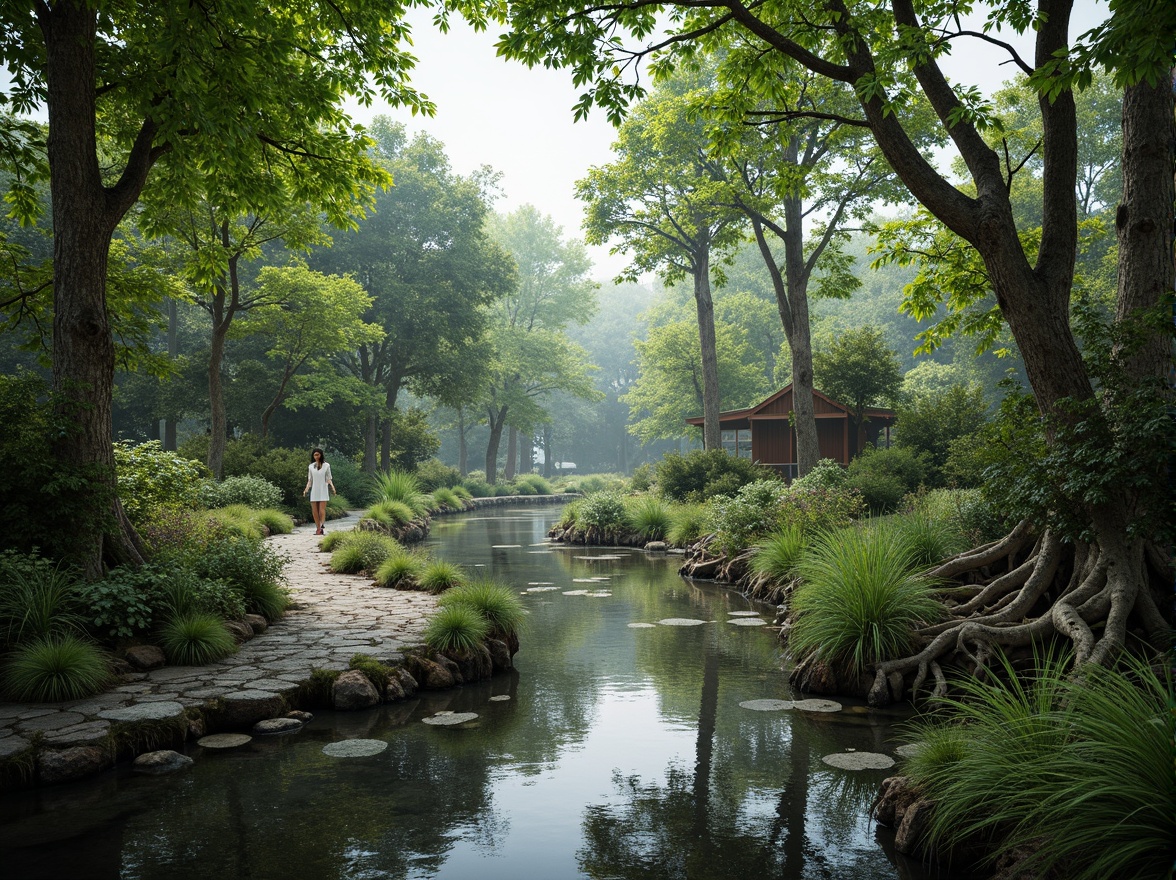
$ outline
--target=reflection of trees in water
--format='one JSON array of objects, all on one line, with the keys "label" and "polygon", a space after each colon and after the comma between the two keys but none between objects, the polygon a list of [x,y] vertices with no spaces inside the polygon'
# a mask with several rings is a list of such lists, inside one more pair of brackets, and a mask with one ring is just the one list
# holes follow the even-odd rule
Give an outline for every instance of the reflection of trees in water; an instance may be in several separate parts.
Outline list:
[{"label": "reflection of trees in water", "polygon": [[[668,689],[670,703],[680,708],[688,681],[693,689],[697,731],[693,773],[671,763],[661,785],[614,773],[614,789],[623,804],[589,806],[583,821],[584,844],[577,857],[581,867],[589,876],[617,878],[696,878],[745,880],[749,877],[875,879],[882,860],[877,852],[862,853],[849,842],[863,833],[859,825],[874,791],[850,782],[822,786],[823,793],[840,795],[835,802],[825,800],[817,810],[811,801],[810,774],[821,755],[842,748],[834,744],[833,725],[788,713],[768,717],[739,708],[736,703],[749,695],[719,693],[722,666],[744,662],[740,651],[726,650],[741,641],[713,628],[698,627],[693,642],[696,675],[684,675],[683,656],[675,654],[676,669],[651,671]],[[656,649],[642,659],[657,668],[671,659]],[[774,798],[774,808],[766,808],[765,799]]]}]

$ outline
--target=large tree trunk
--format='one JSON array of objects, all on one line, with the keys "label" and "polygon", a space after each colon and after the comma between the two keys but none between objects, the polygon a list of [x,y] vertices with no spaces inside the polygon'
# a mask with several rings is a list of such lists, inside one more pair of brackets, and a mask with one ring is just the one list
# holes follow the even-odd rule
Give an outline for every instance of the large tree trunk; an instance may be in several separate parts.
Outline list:
[{"label": "large tree trunk", "polygon": [[391,441],[392,421],[395,415],[396,403],[401,382],[399,375],[393,375],[387,380],[386,389],[385,408],[386,416],[381,423],[381,467],[384,472],[390,472],[392,467],[391,452]]},{"label": "large tree trunk", "polygon": [[506,419],[508,407],[503,407],[496,411],[493,407],[487,410],[488,423],[490,430],[485,457],[486,479],[490,484],[497,484],[497,462],[502,433]]},{"label": "large tree trunk", "polygon": [[[167,301],[167,312],[168,318],[167,341],[169,359],[174,363],[178,355],[178,318],[176,301],[169,297]],[[165,415],[162,443],[163,449],[174,452],[177,448],[177,419],[174,412],[169,412]]]},{"label": "large tree trunk", "polygon": [[222,370],[225,346],[230,320],[231,307],[226,311],[226,295],[223,289],[218,289],[211,298],[212,331],[208,371],[208,380],[210,407],[210,435],[207,465],[214,478],[218,480],[223,479],[223,462],[227,439],[227,420],[224,399]]},{"label": "large tree trunk", "polygon": [[703,435],[704,449],[721,449],[720,400],[713,302],[711,292],[709,266],[709,245],[703,244],[694,255],[693,278],[701,356],[703,383]]},{"label": "large tree trunk", "polygon": [[458,424],[459,460],[458,465],[460,474],[463,479],[468,475],[468,452],[464,414],[464,410],[461,406],[457,408]]},{"label": "large tree trunk", "polygon": [[518,432],[516,427],[510,426],[507,433],[507,446],[504,473],[504,479],[507,483],[514,479],[516,472],[518,437]]},{"label": "large tree trunk", "polygon": [[86,578],[101,577],[104,557],[114,562],[142,562],[142,547],[117,498],[112,441],[112,407],[114,348],[105,299],[108,252],[113,231],[140,191],[153,158],[150,150],[154,127],[145,124],[121,179],[111,188],[104,187],[97,158],[95,127],[95,11],[84,4],[63,0],[51,6],[38,4],[36,13],[46,46],[47,103],[49,126],[48,147],[54,239],[53,386],[58,395],[58,407],[74,429],[55,443],[53,453],[64,469],[82,477],[70,510],[81,511],[76,520],[62,525]]}]

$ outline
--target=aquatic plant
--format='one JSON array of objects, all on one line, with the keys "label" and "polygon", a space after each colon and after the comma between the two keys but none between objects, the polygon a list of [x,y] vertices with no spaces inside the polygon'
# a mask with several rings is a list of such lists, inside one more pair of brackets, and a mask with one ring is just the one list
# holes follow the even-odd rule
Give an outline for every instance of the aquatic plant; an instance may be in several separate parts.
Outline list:
[{"label": "aquatic plant", "polygon": [[463,603],[455,603],[440,608],[427,625],[423,635],[426,644],[431,650],[465,655],[476,649],[489,635],[490,625],[474,607]]},{"label": "aquatic plant", "polygon": [[110,669],[104,654],[92,643],[72,633],[60,633],[37,637],[18,646],[3,667],[1,690],[12,700],[34,702],[50,702],[85,698],[101,691],[110,680]]},{"label": "aquatic plant", "polygon": [[526,617],[526,611],[522,602],[511,587],[497,581],[481,579],[458,586],[442,595],[437,602],[442,607],[464,605],[474,609],[490,625],[490,634],[497,638],[507,638],[517,634]]},{"label": "aquatic plant", "polygon": [[[1172,771],[1171,663],[1162,660],[1163,673],[1143,660],[1126,658],[1120,670],[1086,666],[1078,677],[1070,672],[1067,658],[1045,660],[1033,679],[1024,682],[1003,655],[998,682],[967,677],[952,683],[956,695],[937,701],[950,720],[916,723],[910,738],[933,744],[908,761],[906,772],[935,804],[928,838],[933,846],[948,846],[981,839],[992,847],[991,861],[1017,851],[1023,859],[1017,866],[1019,874],[1087,880],[1164,877],[1172,863],[1172,829],[1176,823],[1176,775]],[[934,748],[936,735],[942,738],[943,746]]]},{"label": "aquatic plant", "polygon": [[933,583],[915,571],[909,547],[892,527],[857,528],[849,527],[826,535],[808,548],[797,567],[803,581],[792,594],[791,607],[798,615],[788,637],[790,649],[797,658],[813,656],[855,676],[879,662],[906,654],[914,645],[914,629],[940,617],[943,609],[933,595]]},{"label": "aquatic plant", "polygon": [[170,662],[179,665],[203,665],[225,657],[236,650],[236,642],[217,616],[200,612],[190,612],[177,615],[165,623],[159,630],[160,642]]}]

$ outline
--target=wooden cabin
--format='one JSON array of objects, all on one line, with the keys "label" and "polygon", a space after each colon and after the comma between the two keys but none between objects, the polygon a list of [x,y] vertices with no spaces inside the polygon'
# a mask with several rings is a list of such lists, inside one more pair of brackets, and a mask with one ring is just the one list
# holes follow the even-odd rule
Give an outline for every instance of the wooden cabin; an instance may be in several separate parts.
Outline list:
[{"label": "wooden cabin", "polygon": [[[790,423],[792,408],[792,385],[789,384],[756,405],[746,409],[720,413],[722,445],[730,454],[748,458],[762,465],[773,467],[789,479],[797,477],[796,438]],[[814,411],[816,420],[820,458],[828,458],[845,465],[867,444],[882,447],[889,447],[896,414],[890,409],[867,407],[864,413],[864,424],[859,431],[851,410],[814,389]],[[701,428],[703,424],[702,416],[686,419],[688,424]]]}]

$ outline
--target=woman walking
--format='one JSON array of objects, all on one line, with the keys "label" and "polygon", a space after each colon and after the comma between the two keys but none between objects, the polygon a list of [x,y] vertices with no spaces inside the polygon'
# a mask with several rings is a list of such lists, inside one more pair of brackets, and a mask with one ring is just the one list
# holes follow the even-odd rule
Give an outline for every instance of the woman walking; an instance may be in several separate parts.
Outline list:
[{"label": "woman walking", "polygon": [[311,463],[308,468],[308,479],[303,495],[309,493],[312,513],[316,526],[316,535],[323,535],[326,515],[326,508],[330,493],[337,493],[332,480],[330,464],[326,462],[322,449],[316,448],[312,451]]}]

